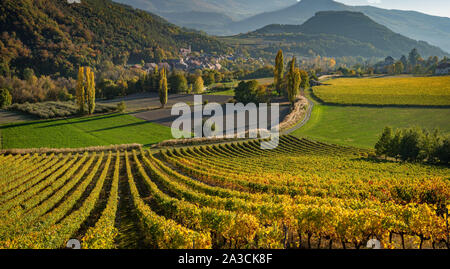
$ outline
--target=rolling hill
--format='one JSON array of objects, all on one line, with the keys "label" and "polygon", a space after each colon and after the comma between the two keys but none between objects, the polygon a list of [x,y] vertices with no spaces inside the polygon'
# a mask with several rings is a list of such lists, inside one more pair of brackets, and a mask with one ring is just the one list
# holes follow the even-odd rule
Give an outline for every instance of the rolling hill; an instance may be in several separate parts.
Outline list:
[{"label": "rolling hill", "polygon": [[426,57],[435,55],[440,57],[448,55],[439,48],[422,41],[416,41],[396,33],[384,26],[373,21],[367,16],[360,12],[340,11],[327,11],[325,12],[319,12],[314,16],[301,25],[269,25],[253,32],[236,36],[231,39],[241,43],[253,45],[258,44],[261,49],[270,53],[274,53],[280,48],[288,52],[304,55],[313,53],[318,55],[335,57],[348,56],[379,57],[385,57],[388,55],[395,57],[399,57],[403,54],[408,53],[411,49],[416,48]]},{"label": "rolling hill", "polygon": [[341,11],[345,10],[358,12],[362,12],[376,22],[385,26],[395,32],[416,40],[423,40],[440,47],[450,53],[450,18],[438,17],[412,11],[389,10],[368,6],[350,6],[339,3],[332,0],[300,0],[302,1],[286,8],[270,12],[263,13],[240,21],[231,23],[224,28],[224,34],[233,34],[244,33],[255,30],[270,24],[302,24],[310,18],[317,12],[322,11]]},{"label": "rolling hill", "polygon": [[236,0],[113,0],[128,5],[157,14],[170,22],[180,26],[207,32],[209,34],[222,35],[226,26],[236,21],[264,12],[280,9],[296,3],[296,0],[248,0],[244,1]]},{"label": "rolling hill", "polygon": [[168,57],[174,57],[179,53],[179,49],[191,45],[194,50],[198,51],[203,50],[207,52],[224,52],[227,48],[215,38],[211,38],[201,34],[184,30],[155,15],[107,0],[83,0],[81,4],[70,4],[65,0],[52,1],[48,0],[1,0],[0,5],[0,23],[1,27],[0,46],[0,66],[8,65],[11,69],[22,70],[27,67],[33,68],[37,74],[60,74],[66,76],[74,76],[79,65],[99,66],[106,60],[110,60],[117,64],[134,63],[144,60],[148,62],[153,60],[163,52]]},{"label": "rolling hill", "polygon": [[[244,0],[246,1],[238,0],[114,0],[114,1],[126,4],[161,15],[172,13],[188,12],[193,11],[215,13],[220,13],[228,16],[234,19],[243,19],[249,16],[255,15],[262,12],[272,11],[277,9],[286,7],[297,2],[296,0]],[[207,19],[204,23],[208,23]]]}]

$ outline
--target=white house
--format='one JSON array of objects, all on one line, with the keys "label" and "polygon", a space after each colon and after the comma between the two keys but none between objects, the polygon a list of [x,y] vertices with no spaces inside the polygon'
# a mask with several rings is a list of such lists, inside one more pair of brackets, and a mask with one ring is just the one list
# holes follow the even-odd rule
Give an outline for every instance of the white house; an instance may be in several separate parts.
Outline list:
[{"label": "white house", "polygon": [[450,62],[444,62],[446,63],[442,63],[437,66],[435,72],[436,75],[446,75],[450,74]]}]

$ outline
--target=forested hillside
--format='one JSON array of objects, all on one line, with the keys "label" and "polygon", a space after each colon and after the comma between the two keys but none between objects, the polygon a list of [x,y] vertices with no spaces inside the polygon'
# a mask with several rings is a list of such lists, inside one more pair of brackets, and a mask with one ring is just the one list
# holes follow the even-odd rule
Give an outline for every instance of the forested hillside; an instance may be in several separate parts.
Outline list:
[{"label": "forested hillside", "polygon": [[242,44],[260,44],[260,49],[264,50],[270,53],[276,52],[280,46],[286,51],[306,55],[310,54],[335,57],[346,56],[383,57],[390,55],[394,57],[399,57],[416,47],[424,56],[446,56],[447,54],[437,47],[432,46],[425,42],[413,40],[396,33],[382,25],[378,24],[362,13],[358,12],[340,11],[317,12],[318,13],[302,25],[270,25],[256,31],[247,34],[236,36],[233,40],[240,40]]},{"label": "forested hillside", "polygon": [[323,11],[347,11],[362,12],[376,22],[385,26],[395,32],[407,37],[417,40],[422,40],[428,42],[433,45],[438,46],[448,52],[450,52],[450,18],[433,16],[413,11],[393,10],[383,9],[371,6],[350,6],[331,0],[301,0],[300,2],[286,8],[260,14],[254,16],[226,26],[224,30],[224,34],[231,34],[246,33],[263,27],[270,24],[291,24],[300,25],[312,17],[316,12]]},{"label": "forested hillside", "polygon": [[65,0],[1,0],[0,5],[0,23],[1,27],[0,46],[0,76],[13,70],[23,71],[26,67],[33,68],[37,74],[54,74],[58,73],[64,76],[74,76],[79,65],[99,66],[106,60],[110,60],[117,64],[157,61],[165,57],[169,58],[177,55],[180,48],[190,46],[197,51],[203,50],[207,52],[224,52],[227,48],[214,38],[207,37],[198,33],[189,32],[169,23],[155,15],[107,0],[83,0],[81,4],[70,4]]}]

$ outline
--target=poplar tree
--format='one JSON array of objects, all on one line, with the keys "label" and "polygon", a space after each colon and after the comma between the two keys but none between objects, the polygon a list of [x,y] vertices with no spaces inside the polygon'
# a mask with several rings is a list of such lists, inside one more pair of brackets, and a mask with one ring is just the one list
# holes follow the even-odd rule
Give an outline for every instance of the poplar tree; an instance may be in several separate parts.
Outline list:
[{"label": "poplar tree", "polygon": [[290,102],[293,106],[298,95],[301,82],[302,81],[300,71],[296,66],[296,58],[294,57],[290,63],[290,66],[289,71],[287,77],[287,90],[288,98]]},{"label": "poplar tree", "polygon": [[80,67],[78,72],[77,85],[76,90],[77,104],[79,108],[79,112],[83,114],[85,111],[85,106],[84,108],[85,102],[85,92],[84,73],[84,67]]},{"label": "poplar tree", "polygon": [[284,63],[283,54],[282,50],[279,50],[276,57],[275,61],[274,78],[274,82],[276,90],[277,91],[279,95],[281,95],[283,82],[284,70]]},{"label": "poplar tree", "polygon": [[167,103],[168,99],[168,86],[167,81],[166,70],[163,68],[161,71],[160,75],[159,88],[159,92],[160,102],[162,106],[163,109]]},{"label": "poplar tree", "polygon": [[84,115],[85,111],[85,106],[87,107],[87,111],[90,115],[94,113],[95,109],[95,79],[94,74],[91,69],[92,68],[86,67],[80,67],[78,72],[77,85],[76,90],[77,104],[79,107],[79,112]]},{"label": "poplar tree", "polygon": [[86,85],[87,85],[86,89],[86,93],[87,93],[86,98],[88,110],[88,114],[90,115],[94,113],[95,109],[95,80],[94,73],[88,66],[86,69]]}]

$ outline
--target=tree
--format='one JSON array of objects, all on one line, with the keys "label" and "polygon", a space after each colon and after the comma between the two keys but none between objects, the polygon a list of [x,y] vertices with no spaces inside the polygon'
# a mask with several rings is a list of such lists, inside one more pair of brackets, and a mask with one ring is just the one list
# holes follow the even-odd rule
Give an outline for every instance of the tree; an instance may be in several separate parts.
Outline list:
[{"label": "tree", "polygon": [[85,91],[84,72],[84,67],[80,67],[78,71],[78,74],[76,92],[77,104],[79,108],[79,112],[83,114],[84,114],[85,110]]},{"label": "tree", "polygon": [[416,48],[415,48],[409,53],[408,58],[408,63],[410,71],[413,71],[414,69],[417,65],[421,56]]},{"label": "tree", "polygon": [[408,129],[403,132],[402,138],[400,144],[400,158],[404,161],[416,161],[418,158],[420,151],[420,139],[421,135],[419,131],[415,129]]},{"label": "tree", "polygon": [[449,164],[450,160],[450,138],[448,137],[446,138],[445,138],[441,145],[437,148],[436,153],[436,158],[439,159],[440,162],[444,164]]},{"label": "tree", "polygon": [[4,108],[10,105],[11,105],[12,101],[12,97],[8,89],[2,88],[0,90],[0,108]]},{"label": "tree", "polygon": [[94,72],[90,69],[92,68],[87,67],[86,70],[86,98],[88,110],[88,114],[91,115],[94,113],[95,109],[95,94],[96,92],[95,87],[95,83]]},{"label": "tree", "polygon": [[279,50],[276,57],[275,62],[274,76],[274,80],[275,88],[279,95],[281,95],[283,82],[284,70],[284,63],[283,54],[282,50]]},{"label": "tree", "polygon": [[267,101],[266,90],[264,86],[260,85],[259,84],[256,80],[253,80],[249,81],[241,81],[238,85],[238,86],[235,90],[235,99],[239,102],[246,104],[251,103],[263,103]]},{"label": "tree", "polygon": [[294,57],[291,61],[289,71],[287,77],[287,90],[288,98],[292,105],[293,106],[298,95],[301,82],[302,81],[300,71],[296,66],[296,58]]},{"label": "tree", "polygon": [[306,89],[310,87],[309,78],[309,74],[304,70],[300,70],[301,79],[301,83],[300,86],[302,89]]},{"label": "tree", "polygon": [[87,106],[88,114],[93,114],[95,110],[95,81],[94,74],[90,67],[80,67],[78,73],[77,84],[76,91],[77,103],[79,107],[79,112],[83,114],[85,113],[85,106]]},{"label": "tree", "polygon": [[183,73],[179,72],[172,72],[171,76],[169,78],[170,91],[174,93],[187,92],[188,88],[188,85],[187,80]]},{"label": "tree", "polygon": [[33,69],[29,68],[25,68],[23,72],[23,76],[24,80],[28,81],[29,83],[33,77],[34,75],[35,77],[35,73]]},{"label": "tree", "polygon": [[393,137],[392,138],[393,133],[391,128],[389,127],[385,127],[381,136],[379,140],[376,144],[375,146],[376,154],[380,156],[383,155],[388,156]]},{"label": "tree", "polygon": [[159,90],[160,103],[161,103],[163,109],[167,103],[168,99],[168,86],[167,81],[166,72],[165,68],[163,68],[160,73]]},{"label": "tree", "polygon": [[402,61],[397,61],[394,66],[394,72],[395,74],[399,74],[403,73],[404,69],[404,65],[403,65]]},{"label": "tree", "polygon": [[204,91],[204,82],[201,76],[197,76],[197,77],[194,83],[193,89],[194,93],[199,94],[199,93],[203,93]]}]

